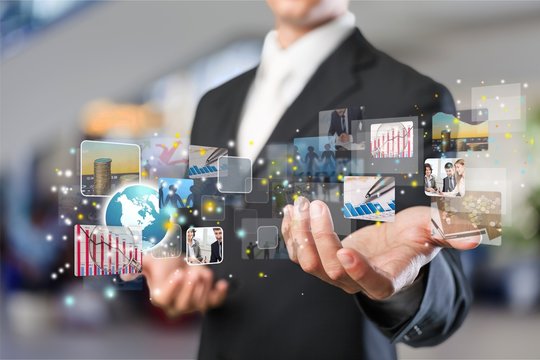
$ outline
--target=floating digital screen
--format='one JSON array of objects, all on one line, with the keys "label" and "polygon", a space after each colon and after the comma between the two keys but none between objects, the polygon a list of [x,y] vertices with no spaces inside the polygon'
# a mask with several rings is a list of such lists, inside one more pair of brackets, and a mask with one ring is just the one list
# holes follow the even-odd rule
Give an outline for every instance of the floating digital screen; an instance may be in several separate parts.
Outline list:
[{"label": "floating digital screen", "polygon": [[260,249],[273,249],[277,248],[278,243],[279,239],[279,230],[277,226],[259,226],[257,230],[257,247]]},{"label": "floating digital screen", "polygon": [[345,218],[364,220],[392,222],[395,220],[396,205],[395,200],[395,179],[392,177],[368,176],[350,176],[345,177],[344,188],[343,213]]},{"label": "floating digital screen", "polygon": [[188,163],[188,150],[189,138],[185,137],[164,137],[159,136],[141,139],[137,141],[141,149],[141,179],[154,182],[160,178],[176,178],[185,174]]},{"label": "floating digital screen", "polygon": [[125,274],[140,273],[142,270],[143,257],[142,250],[142,227],[132,227],[91,225],[74,225],[74,240],[75,244],[74,249],[74,272],[75,276],[91,276]]},{"label": "floating digital screen", "polygon": [[[189,171],[188,169],[189,178],[209,178],[218,176],[219,160],[222,156],[226,156],[228,153],[228,149],[224,148],[190,145],[189,148]],[[225,174],[226,169],[221,169],[221,173]]]},{"label": "floating digital screen", "polygon": [[401,118],[373,119],[366,119],[352,122],[355,133],[353,140],[356,145],[350,153],[351,162],[354,166],[349,165],[358,174],[358,167],[364,171],[359,175],[396,174],[418,174],[419,159],[423,158],[423,137],[419,136],[418,117],[403,117]]},{"label": "floating digital screen", "polygon": [[294,138],[294,152],[293,157],[294,161],[293,174],[295,179],[304,179],[307,181],[315,177],[323,179],[336,179],[338,162],[336,158],[336,149],[329,143],[324,143],[321,137],[308,137],[304,138]]},{"label": "floating digital screen", "polygon": [[501,245],[502,235],[501,194],[497,192],[479,191],[467,191],[466,195],[460,198],[432,198],[431,209],[432,207],[432,233],[441,237],[447,240],[457,240],[461,239],[475,242],[479,239],[481,244],[496,245]]},{"label": "floating digital screen", "polygon": [[218,159],[218,190],[222,193],[250,193],[252,190],[252,167],[251,160],[247,158],[228,156],[223,156]]},{"label": "floating digital screen", "polygon": [[[471,104],[474,109],[488,109],[488,116],[490,133],[520,132],[525,130],[526,103],[525,98],[521,94],[521,84],[516,83],[514,84],[503,84],[490,86],[474,87],[471,90]],[[477,112],[472,114],[476,116]]]},{"label": "floating digital screen", "polygon": [[242,219],[242,224],[241,228],[246,232],[241,238],[242,244],[241,248],[242,252],[242,259],[247,260],[288,260],[289,256],[280,231],[282,219],[268,218],[251,218],[247,217]]},{"label": "floating digital screen", "polygon": [[353,122],[364,118],[364,106],[350,106],[350,107],[321,111],[319,113],[319,134],[321,143],[320,146],[323,147],[328,143],[332,150],[353,150],[356,146],[353,140],[355,133]]},{"label": "floating digital screen", "polygon": [[222,262],[224,257],[224,246],[223,229],[220,227],[193,227],[186,230],[186,262],[190,265],[199,265],[218,264]]},{"label": "floating digital screen", "polygon": [[385,158],[393,158],[397,159],[402,158],[410,158],[414,157],[414,150],[413,121],[400,121],[402,122],[381,123],[371,124],[370,135],[370,149],[372,158],[378,159]]},{"label": "floating digital screen", "polygon": [[119,189],[131,184],[136,184],[140,182],[140,150],[139,146],[134,144],[93,141],[86,140],[81,143],[80,149],[81,159],[81,170],[80,187],[82,195],[87,196],[109,196]]},{"label": "floating digital screen", "polygon": [[447,154],[447,156],[459,151],[484,151],[488,150],[489,142],[488,109],[479,109],[475,110],[461,110],[457,116],[440,112],[432,116],[433,129],[432,134],[432,143],[433,151]]},{"label": "floating digital screen", "polygon": [[452,197],[465,195],[466,189],[466,171],[465,160],[461,158],[431,158],[426,160],[424,166],[424,189],[427,196],[441,196]]},{"label": "floating digital screen", "polygon": [[178,212],[178,210],[192,208],[194,205],[193,193],[194,185],[194,181],[190,179],[166,178],[159,178],[158,182],[159,184],[159,206],[161,210],[166,209],[170,210],[170,212]]}]

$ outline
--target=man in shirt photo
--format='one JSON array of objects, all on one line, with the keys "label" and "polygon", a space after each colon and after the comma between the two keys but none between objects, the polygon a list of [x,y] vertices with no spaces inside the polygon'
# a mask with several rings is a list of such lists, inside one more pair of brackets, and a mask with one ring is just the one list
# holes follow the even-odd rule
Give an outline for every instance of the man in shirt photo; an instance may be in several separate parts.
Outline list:
[{"label": "man in shirt photo", "polygon": [[443,179],[443,187],[442,192],[444,193],[453,191],[456,185],[455,172],[454,166],[451,162],[447,162],[444,167],[445,167],[445,171],[447,176]]},{"label": "man in shirt photo", "polygon": [[[449,242],[431,236],[429,202],[421,187],[403,187],[404,195],[396,200],[399,207],[395,222],[376,225],[358,220],[342,242],[334,231],[332,218],[343,215],[332,214],[324,202],[298,197],[293,205],[285,206],[281,231],[290,259],[243,261],[241,241],[228,241],[226,259],[217,267],[198,266],[187,269],[184,259],[145,259],[143,271],[153,304],[162,308],[172,317],[198,311],[204,314],[199,352],[199,359],[392,359],[397,358],[395,344],[401,342],[413,346],[433,346],[445,340],[457,330],[465,318],[471,303],[471,292],[461,265],[459,251],[477,247],[477,242]],[[267,0],[268,4],[275,17],[275,28],[265,37],[260,65],[208,92],[200,101],[191,134],[191,143],[226,148],[232,140],[235,144],[228,155],[251,159],[253,166],[253,178],[260,178],[269,174],[263,148],[269,144],[292,144],[295,137],[319,136],[318,117],[319,111],[360,106],[365,108],[366,118],[381,119],[419,115],[419,108],[426,123],[423,132],[431,132],[431,113],[455,113],[453,99],[445,87],[378,50],[363,37],[345,0]],[[224,237],[237,239],[231,214],[221,224]],[[272,218],[271,208],[249,203],[261,218]]]},{"label": "man in shirt photo", "polygon": [[215,242],[211,244],[211,252],[210,263],[218,263],[222,261],[223,247],[223,232],[222,228],[218,227],[214,227],[213,230],[216,241]]}]

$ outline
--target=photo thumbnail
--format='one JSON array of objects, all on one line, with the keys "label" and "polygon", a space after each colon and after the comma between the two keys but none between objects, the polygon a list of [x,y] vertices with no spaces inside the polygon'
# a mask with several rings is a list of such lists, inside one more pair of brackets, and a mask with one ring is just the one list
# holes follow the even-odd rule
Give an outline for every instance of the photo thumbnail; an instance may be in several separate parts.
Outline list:
[{"label": "photo thumbnail", "polygon": [[140,273],[142,270],[142,228],[134,226],[127,227],[123,226],[83,225],[74,225],[74,257],[75,261],[74,272],[74,276],[89,276],[108,275]]},{"label": "photo thumbnail", "polygon": [[431,208],[432,210],[432,235],[441,237],[446,240],[452,240],[461,239],[465,241],[472,241],[490,245],[501,245],[502,239],[501,193],[489,191],[468,191],[464,197],[458,198],[432,198]]},{"label": "photo thumbnail", "polygon": [[186,230],[186,260],[189,265],[217,264],[223,262],[223,229],[220,227],[192,227]]},{"label": "photo thumbnail", "polygon": [[342,209],[345,218],[378,221],[393,222],[395,219],[395,212],[396,208],[395,199],[395,181],[394,177],[367,176],[346,176],[344,183],[344,206]]},{"label": "photo thumbnail", "polygon": [[465,164],[465,160],[460,158],[431,158],[425,160],[424,167],[424,189],[427,196],[444,196],[449,197],[464,196],[466,189],[466,179],[465,175],[466,171]]},{"label": "photo thumbnail", "polygon": [[85,140],[81,144],[81,176],[80,183],[82,196],[110,196],[117,190],[125,186],[132,184],[138,184],[140,181],[140,149],[138,145],[123,143],[117,143]]},{"label": "photo thumbnail", "polygon": [[161,210],[166,209],[171,213],[176,213],[181,209],[192,208],[194,203],[193,198],[194,181],[190,179],[166,178],[159,178],[159,206]]},{"label": "photo thumbnail", "polygon": [[433,128],[432,135],[432,141],[433,151],[441,153],[471,151],[483,151],[488,150],[489,131],[488,124],[488,109],[477,109],[475,110],[461,110],[457,117],[453,115],[440,112],[436,114],[432,117],[432,124]]},{"label": "photo thumbnail", "polygon": [[189,178],[205,178],[218,177],[218,160],[219,158],[228,154],[228,149],[224,148],[190,145],[189,148],[189,171],[188,169]]}]

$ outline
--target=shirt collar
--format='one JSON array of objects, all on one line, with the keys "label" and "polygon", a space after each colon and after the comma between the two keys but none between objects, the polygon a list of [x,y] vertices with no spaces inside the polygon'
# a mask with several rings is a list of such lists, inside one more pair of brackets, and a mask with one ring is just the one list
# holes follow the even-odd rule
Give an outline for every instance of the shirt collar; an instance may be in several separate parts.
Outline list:
[{"label": "shirt collar", "polygon": [[354,14],[350,12],[346,13],[306,34],[285,49],[282,49],[277,39],[277,30],[272,30],[266,35],[261,56],[261,63],[259,69],[259,75],[264,75],[268,73],[281,72],[289,72],[295,75],[307,74],[311,75],[320,65],[338,46],[352,31],[355,27],[356,20]]}]

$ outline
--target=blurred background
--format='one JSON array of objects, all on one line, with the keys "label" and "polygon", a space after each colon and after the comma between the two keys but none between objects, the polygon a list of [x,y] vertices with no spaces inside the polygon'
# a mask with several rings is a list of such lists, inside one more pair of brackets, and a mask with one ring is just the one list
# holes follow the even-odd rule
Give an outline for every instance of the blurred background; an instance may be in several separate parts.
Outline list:
[{"label": "blurred background", "polygon": [[[178,138],[188,136],[198,99],[208,90],[256,65],[264,36],[273,25],[271,13],[263,1],[123,1],[26,0],[1,2],[0,87],[1,142],[0,203],[1,299],[0,358],[195,358],[201,321],[197,315],[171,321],[149,304],[147,290],[139,283],[129,285],[97,280],[74,278],[71,263],[73,256],[72,229],[59,219],[59,197],[64,190],[77,184],[77,149],[81,140],[165,135]],[[352,1],[350,7],[362,32],[375,46],[446,85],[453,94],[459,110],[470,106],[472,86],[521,83],[526,102],[526,126],[521,142],[522,150],[509,156],[523,169],[507,175],[506,180],[515,185],[511,195],[512,226],[505,228],[502,247],[482,247],[462,255],[475,295],[475,305],[461,329],[444,344],[431,348],[415,349],[398,345],[401,359],[446,358],[461,359],[540,358],[540,174],[538,142],[540,131],[540,74],[538,70],[540,27],[540,2]]]}]

